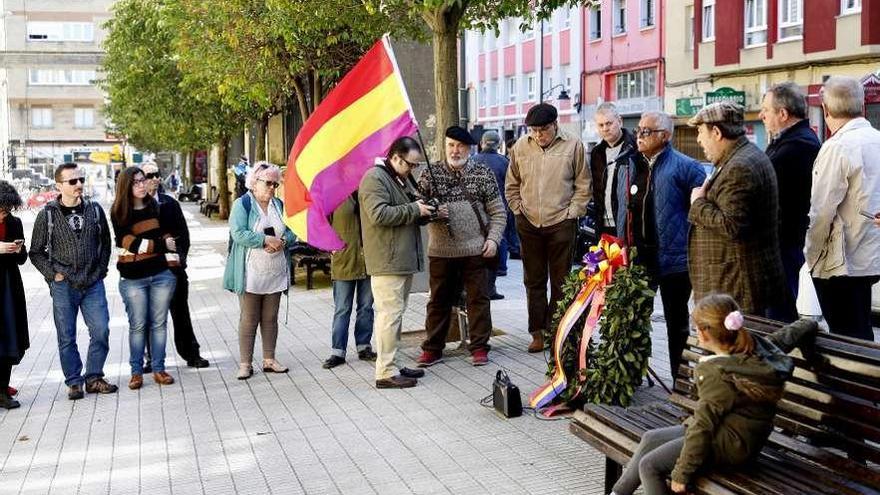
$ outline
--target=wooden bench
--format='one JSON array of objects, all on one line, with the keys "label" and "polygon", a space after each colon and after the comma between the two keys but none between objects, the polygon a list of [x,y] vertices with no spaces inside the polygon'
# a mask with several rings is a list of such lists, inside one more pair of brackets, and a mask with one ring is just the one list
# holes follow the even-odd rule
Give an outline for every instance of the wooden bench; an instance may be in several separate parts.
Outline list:
[{"label": "wooden bench", "polygon": [[[820,332],[816,342],[816,350],[827,362],[814,366],[806,363],[799,349],[792,351],[796,366],[793,377],[787,384],[774,421],[774,431],[755,463],[735,469],[710,471],[694,480],[693,488],[697,494],[880,494],[880,407],[880,344]],[[691,335],[683,355],[686,361],[678,371],[674,391],[669,400],[627,409],[609,406],[589,405],[575,413],[569,430],[606,456],[605,493],[609,493],[622,471],[621,466],[629,461],[644,431],[677,424],[692,413],[696,403],[693,369],[696,360],[708,353],[698,345],[696,337]],[[747,316],[745,327],[757,334],[771,333],[782,325],[778,322]]]},{"label": "wooden bench", "polygon": [[319,250],[301,242],[297,242],[291,248],[291,285],[295,285],[296,267],[304,267],[306,270],[307,291],[313,289],[313,275],[316,270],[320,270],[326,275],[330,275],[330,262],[331,260],[329,252]]}]

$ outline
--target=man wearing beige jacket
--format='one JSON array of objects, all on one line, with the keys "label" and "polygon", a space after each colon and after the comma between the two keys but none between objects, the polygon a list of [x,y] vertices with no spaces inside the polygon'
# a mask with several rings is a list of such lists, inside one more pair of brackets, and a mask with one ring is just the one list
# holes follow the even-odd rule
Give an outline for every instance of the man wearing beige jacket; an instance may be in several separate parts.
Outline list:
[{"label": "man wearing beige jacket", "polygon": [[822,95],[825,119],[832,136],[823,145],[815,161],[811,195],[810,224],[806,235],[805,256],[807,266],[811,272],[822,311],[832,333],[874,341],[871,320],[871,288],[880,278],[880,230],[874,227],[873,212],[880,212],[880,133],[863,117],[864,91],[859,81],[848,77],[832,77],[825,83]]},{"label": "man wearing beige jacket", "polygon": [[[505,193],[510,209],[514,215],[521,242],[521,250],[528,307],[528,329],[532,336],[529,352],[541,352],[544,348],[543,331],[548,330],[553,312],[562,296],[562,284],[571,267],[576,221],[586,213],[586,207],[592,195],[590,170],[587,164],[584,145],[579,139],[559,129],[556,108],[546,103],[540,103],[529,110],[525,120],[529,133],[518,140],[510,152],[510,163],[506,179]],[[548,276],[550,281],[550,300],[546,299]]]}]

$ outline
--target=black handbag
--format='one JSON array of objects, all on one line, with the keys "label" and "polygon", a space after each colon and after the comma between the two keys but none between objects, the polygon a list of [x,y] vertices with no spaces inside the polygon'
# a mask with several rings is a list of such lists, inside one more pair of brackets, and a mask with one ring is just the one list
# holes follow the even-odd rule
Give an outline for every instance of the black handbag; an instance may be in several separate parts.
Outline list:
[{"label": "black handbag", "polygon": [[493,385],[493,405],[496,413],[506,418],[518,417],[522,415],[522,404],[519,388],[511,382],[506,372],[498,370]]}]

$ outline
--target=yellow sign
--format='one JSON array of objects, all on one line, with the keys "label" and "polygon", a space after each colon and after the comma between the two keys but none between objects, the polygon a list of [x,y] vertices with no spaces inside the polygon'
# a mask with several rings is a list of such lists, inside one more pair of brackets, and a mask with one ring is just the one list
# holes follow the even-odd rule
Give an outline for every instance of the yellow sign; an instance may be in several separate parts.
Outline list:
[{"label": "yellow sign", "polygon": [[99,163],[108,164],[111,162],[111,152],[91,152],[89,156],[89,160],[95,163]]}]

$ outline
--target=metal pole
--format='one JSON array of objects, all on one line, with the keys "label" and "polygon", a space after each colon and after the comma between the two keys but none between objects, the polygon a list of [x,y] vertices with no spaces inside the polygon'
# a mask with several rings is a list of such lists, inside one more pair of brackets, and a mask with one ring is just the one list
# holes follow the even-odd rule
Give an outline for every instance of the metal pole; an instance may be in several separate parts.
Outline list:
[{"label": "metal pole", "polygon": [[543,38],[544,36],[544,21],[539,19],[540,27],[539,29],[540,33],[538,44],[539,44],[539,73],[538,90],[539,102],[543,102],[543,76],[544,66],[543,68],[544,50]]}]

